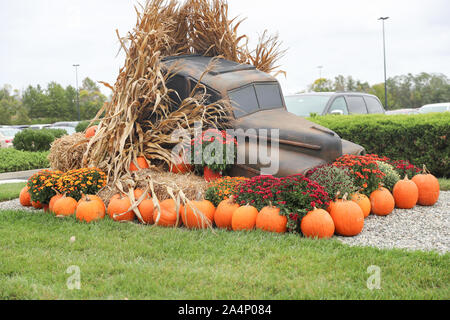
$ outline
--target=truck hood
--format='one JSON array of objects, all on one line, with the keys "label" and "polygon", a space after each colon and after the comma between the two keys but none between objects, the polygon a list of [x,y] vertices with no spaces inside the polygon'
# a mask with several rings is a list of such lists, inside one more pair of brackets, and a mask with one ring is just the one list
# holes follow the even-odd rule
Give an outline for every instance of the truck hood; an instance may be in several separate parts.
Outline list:
[{"label": "truck hood", "polygon": [[234,120],[234,128],[241,129],[248,133],[250,129],[255,129],[257,133],[261,129],[267,129],[270,138],[271,129],[279,129],[279,137],[280,149],[288,149],[319,158],[323,161],[328,163],[333,161],[342,155],[342,142],[340,137],[331,130],[309,121],[302,117],[297,116],[284,109],[276,109],[272,110],[259,111],[236,120]]}]

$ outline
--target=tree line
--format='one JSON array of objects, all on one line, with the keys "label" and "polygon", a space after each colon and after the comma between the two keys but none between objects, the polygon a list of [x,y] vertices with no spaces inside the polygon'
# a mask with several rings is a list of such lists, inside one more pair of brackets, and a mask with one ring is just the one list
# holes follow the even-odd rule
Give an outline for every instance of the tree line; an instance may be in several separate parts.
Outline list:
[{"label": "tree line", "polygon": [[[5,84],[0,90],[0,113],[2,116],[0,120],[0,124],[7,125],[23,125],[38,123],[51,123],[59,121],[78,121],[77,98],[77,90],[71,86],[64,87],[55,82],[50,82],[45,89],[39,85],[35,86],[28,86],[26,90],[20,93],[18,90],[13,90],[11,86]],[[93,119],[108,98],[100,92],[100,88],[94,81],[89,78],[85,78],[82,82],[79,93],[80,116],[81,120],[88,120]]]},{"label": "tree line", "polygon": [[[5,125],[17,124],[51,123],[59,121],[74,121],[78,120],[77,101],[77,90],[71,86],[64,87],[55,82],[50,82],[45,89],[39,85],[28,87],[23,93],[13,89],[8,85],[4,85],[0,90],[0,124]],[[388,96],[388,110],[408,108],[418,108],[427,104],[445,102],[450,102],[450,80],[444,74],[435,74],[421,73],[417,75],[410,74],[392,77],[387,80]],[[385,98],[384,83],[371,85],[367,82],[356,80],[351,76],[346,77],[340,75],[332,79],[319,78],[307,88],[309,92],[333,92],[337,91],[356,92],[363,92],[376,95],[384,105]],[[79,92],[80,114],[82,120],[91,120],[107,100],[106,96],[101,93],[98,84],[89,78],[84,78]]]},{"label": "tree line", "polygon": [[[416,75],[410,74],[392,77],[387,80],[388,98],[388,110],[402,109],[407,108],[419,108],[427,104],[450,102],[450,79],[443,74],[430,74],[424,72]],[[307,88],[309,92],[334,92],[338,91],[355,92],[364,92],[377,96],[384,105],[385,101],[385,96],[384,83],[376,84],[371,86],[369,83],[354,79],[350,76],[346,77],[340,75],[332,79],[319,78]]]}]

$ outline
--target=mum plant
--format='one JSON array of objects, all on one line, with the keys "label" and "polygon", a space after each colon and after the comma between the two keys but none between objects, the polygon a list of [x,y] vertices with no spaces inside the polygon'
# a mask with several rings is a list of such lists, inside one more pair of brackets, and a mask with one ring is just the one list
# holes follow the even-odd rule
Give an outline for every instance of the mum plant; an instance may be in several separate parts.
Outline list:
[{"label": "mum plant", "polygon": [[97,194],[100,190],[106,186],[107,180],[106,174],[98,168],[81,168],[83,169],[72,170],[67,172],[61,176],[58,182],[58,189],[60,193],[65,194],[69,197],[76,199],[77,201],[81,199],[83,194],[86,195],[93,195]]},{"label": "mum plant", "polygon": [[30,195],[33,202],[39,202],[42,204],[49,204],[51,198],[56,195],[59,191],[59,187],[58,182],[63,173],[60,171],[42,170],[30,177],[27,183],[29,190]]},{"label": "mum plant", "polygon": [[360,192],[368,196],[374,191],[378,189],[381,185],[385,175],[379,168],[378,162],[376,162],[381,160],[378,156],[370,155],[359,156],[351,155],[344,155],[336,160],[332,165],[338,168],[344,168],[349,170],[354,180],[355,185]]},{"label": "mum plant", "polygon": [[354,179],[352,178],[350,170],[346,168],[340,168],[330,165],[320,167],[313,171],[309,178],[317,183],[322,186],[332,199],[341,198],[346,194],[350,195],[358,191],[354,183]]},{"label": "mum plant", "polygon": [[399,174],[394,168],[391,164],[385,162],[379,161],[377,162],[380,170],[383,172],[385,176],[383,178],[382,183],[386,188],[392,192],[394,187],[397,182],[401,180],[401,178]]},{"label": "mum plant", "polygon": [[408,175],[408,178],[411,179],[415,176],[419,174],[420,174],[422,169],[412,164],[410,161],[406,160],[394,160],[384,156],[380,156],[375,154],[369,154],[365,156],[376,161],[383,162],[388,164],[392,166],[402,179],[406,175]]},{"label": "mum plant", "polygon": [[223,130],[220,131],[216,129],[209,129],[191,141],[191,164],[195,164],[195,168],[199,170],[207,167],[215,172],[224,172],[234,164],[237,152],[237,140],[232,136],[228,134]]},{"label": "mum plant", "polygon": [[418,167],[406,160],[395,160],[389,162],[394,168],[400,176],[402,178],[403,178],[407,175],[409,179],[411,179],[417,175],[421,174],[421,168]]},{"label": "mum plant", "polygon": [[214,181],[209,184],[205,194],[205,199],[213,203],[216,207],[224,200],[234,194],[235,190],[237,190],[241,184],[249,180],[248,178],[242,177],[229,177],[227,176]]},{"label": "mum plant", "polygon": [[324,188],[317,183],[301,175],[296,175],[283,178],[276,178],[272,176],[261,176],[255,177],[244,183],[235,191],[236,202],[241,205],[249,204],[255,207],[259,210],[267,206],[274,206],[280,209],[280,213],[288,218],[287,229],[292,232],[299,232],[300,221],[307,213],[315,208],[327,208],[330,199]]}]

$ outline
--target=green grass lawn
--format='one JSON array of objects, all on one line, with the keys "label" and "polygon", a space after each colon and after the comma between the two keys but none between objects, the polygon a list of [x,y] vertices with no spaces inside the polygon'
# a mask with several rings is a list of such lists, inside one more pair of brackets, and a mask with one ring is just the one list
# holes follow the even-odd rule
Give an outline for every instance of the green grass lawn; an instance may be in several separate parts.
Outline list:
[{"label": "green grass lawn", "polygon": [[[41,212],[24,212],[2,211],[0,215],[0,299],[221,299],[450,299],[450,265],[449,255],[368,248],[352,248],[335,241],[318,241],[302,239],[297,235],[277,235],[259,232],[189,231],[182,229],[169,229],[117,223],[108,219],[91,225],[79,223],[73,218],[62,220]],[[381,290],[368,290],[366,283],[371,274],[366,271],[372,264],[381,268]],[[78,266],[81,271],[81,290],[68,290],[66,283],[71,274],[65,273],[70,266]],[[76,237],[74,244],[69,241],[72,236]]]},{"label": "green grass lawn", "polygon": [[440,187],[442,191],[450,191],[450,179],[446,179],[442,178],[443,179],[438,179],[439,181]]},{"label": "green grass lawn", "polygon": [[26,184],[27,183],[14,183],[10,184],[0,184],[0,202],[5,201],[16,199],[19,197],[20,192],[22,189]]}]

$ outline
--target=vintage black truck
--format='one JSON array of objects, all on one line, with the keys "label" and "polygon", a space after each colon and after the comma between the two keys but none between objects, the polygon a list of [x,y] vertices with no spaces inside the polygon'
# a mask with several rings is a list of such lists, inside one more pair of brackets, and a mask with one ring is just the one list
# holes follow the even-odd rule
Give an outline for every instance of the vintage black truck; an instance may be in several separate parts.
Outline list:
[{"label": "vintage black truck", "polygon": [[[206,88],[211,103],[226,98],[233,107],[233,128],[246,130],[251,129],[267,129],[270,133],[270,129],[279,129],[279,135],[276,142],[279,146],[279,162],[278,171],[273,175],[281,177],[305,172],[315,167],[332,162],[344,154],[365,154],[365,149],[361,146],[342,139],[331,130],[288,112],[286,108],[281,88],[276,78],[257,69],[252,65],[240,64],[228,60],[194,55],[167,57],[163,61],[168,70],[176,70],[173,77],[168,81],[167,86],[178,93],[171,98],[175,100],[187,98],[199,80]],[[250,150],[254,150],[250,144],[260,144],[262,139],[247,137],[244,144],[238,144],[238,155],[246,159],[245,163],[235,165],[232,171],[232,175],[250,177],[261,174],[261,169],[269,166],[262,161],[252,164]],[[269,136],[263,143],[274,143],[274,138]]]}]

